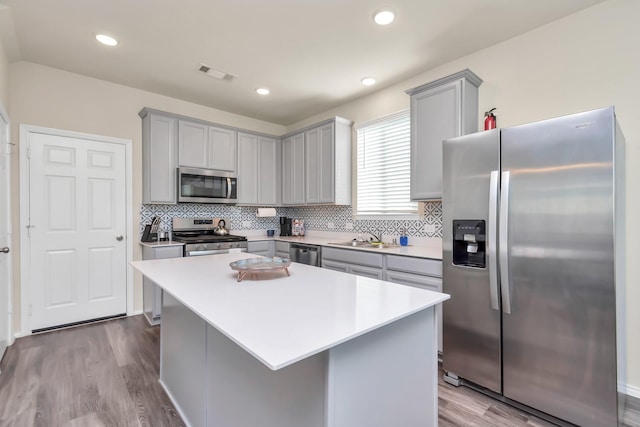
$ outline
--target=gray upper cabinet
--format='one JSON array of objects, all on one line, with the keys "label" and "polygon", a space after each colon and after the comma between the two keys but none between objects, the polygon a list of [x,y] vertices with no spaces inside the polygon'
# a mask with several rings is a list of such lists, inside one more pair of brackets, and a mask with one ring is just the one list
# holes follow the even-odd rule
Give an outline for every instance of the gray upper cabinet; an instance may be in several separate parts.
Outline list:
[{"label": "gray upper cabinet", "polygon": [[142,144],[143,166],[143,191],[142,204],[175,204],[177,200],[176,181],[176,168],[178,163],[177,156],[178,119],[173,116],[143,109],[139,114],[142,119]]},{"label": "gray upper cabinet", "polygon": [[208,152],[208,125],[184,120],[179,120],[178,155],[179,166],[186,167],[203,168],[207,168]]},{"label": "gray upper cabinet", "polygon": [[305,172],[306,204],[333,203],[335,199],[335,184],[334,161],[335,156],[334,131],[335,127],[334,123],[329,123],[305,132],[305,147],[306,153]]},{"label": "gray upper cabinet", "polygon": [[237,148],[237,142],[236,131],[209,126],[209,133],[208,168],[224,171],[237,172],[237,162],[236,158]]},{"label": "gray upper cabinet", "polygon": [[478,88],[483,81],[468,69],[407,91],[410,96],[411,120],[411,200],[429,200],[442,198],[442,142],[447,139],[478,131]]},{"label": "gray upper cabinet", "polygon": [[305,160],[304,164],[305,188],[305,204],[327,204],[346,205],[351,204],[351,130],[352,122],[348,120],[337,117],[335,119],[304,132]]},{"label": "gray upper cabinet", "polygon": [[336,117],[298,131],[281,139],[224,127],[190,118],[143,107],[139,114],[143,123],[143,204],[177,204],[176,177],[176,167],[189,167],[234,172],[238,175],[238,204],[263,206],[324,204],[351,205],[351,153],[352,121]]},{"label": "gray upper cabinet", "polygon": [[247,133],[238,133],[238,204],[267,206],[278,204],[280,199],[280,169],[281,163],[280,141],[276,139]]},{"label": "gray upper cabinet", "polygon": [[282,142],[282,205],[301,205],[305,204],[305,137],[304,132],[285,138]]},{"label": "gray upper cabinet", "polygon": [[237,149],[236,132],[232,130],[210,126],[204,123],[194,122],[186,120],[179,120],[178,143],[178,160],[179,166],[186,167],[213,169],[232,172],[236,172],[236,155]]}]

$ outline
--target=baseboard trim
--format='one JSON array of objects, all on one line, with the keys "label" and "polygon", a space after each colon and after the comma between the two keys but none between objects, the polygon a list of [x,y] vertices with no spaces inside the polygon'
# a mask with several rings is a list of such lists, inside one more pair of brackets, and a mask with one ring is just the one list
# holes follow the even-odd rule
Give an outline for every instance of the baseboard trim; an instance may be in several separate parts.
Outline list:
[{"label": "baseboard trim", "polygon": [[626,385],[623,389],[626,395],[634,397],[640,399],[640,387],[630,385]]}]

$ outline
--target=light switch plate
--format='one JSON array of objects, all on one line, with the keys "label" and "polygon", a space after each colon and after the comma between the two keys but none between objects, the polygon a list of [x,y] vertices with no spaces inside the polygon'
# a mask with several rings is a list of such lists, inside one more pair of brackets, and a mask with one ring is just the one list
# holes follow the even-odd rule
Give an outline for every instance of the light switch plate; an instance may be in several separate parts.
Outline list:
[{"label": "light switch plate", "polygon": [[424,226],[424,230],[427,234],[428,233],[432,234],[436,232],[436,225],[434,224],[425,224]]}]

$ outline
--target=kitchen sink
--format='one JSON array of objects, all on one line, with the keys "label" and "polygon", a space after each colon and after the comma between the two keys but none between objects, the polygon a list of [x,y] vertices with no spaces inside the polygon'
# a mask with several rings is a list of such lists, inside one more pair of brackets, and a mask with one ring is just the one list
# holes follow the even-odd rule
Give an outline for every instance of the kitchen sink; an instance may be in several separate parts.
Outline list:
[{"label": "kitchen sink", "polygon": [[387,248],[396,248],[401,247],[400,245],[391,243],[387,243],[385,242],[381,244],[379,243],[375,243],[367,241],[357,241],[355,247],[352,241],[346,241],[342,242],[331,242],[328,244],[333,245],[349,247],[370,248],[378,248],[382,249]]}]

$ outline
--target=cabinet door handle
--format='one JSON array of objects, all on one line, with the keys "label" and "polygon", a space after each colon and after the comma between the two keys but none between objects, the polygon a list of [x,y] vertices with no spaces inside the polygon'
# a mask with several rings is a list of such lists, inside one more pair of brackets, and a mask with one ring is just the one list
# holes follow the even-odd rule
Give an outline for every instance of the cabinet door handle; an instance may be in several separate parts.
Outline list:
[{"label": "cabinet door handle", "polygon": [[0,249],[0,253],[9,253],[10,251],[9,247],[4,247]]},{"label": "cabinet door handle", "polygon": [[118,235],[117,237],[116,235],[116,240],[118,241],[122,241],[124,237],[122,235]]}]

